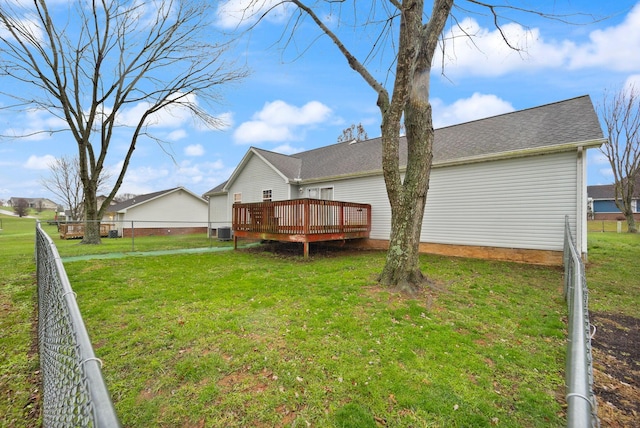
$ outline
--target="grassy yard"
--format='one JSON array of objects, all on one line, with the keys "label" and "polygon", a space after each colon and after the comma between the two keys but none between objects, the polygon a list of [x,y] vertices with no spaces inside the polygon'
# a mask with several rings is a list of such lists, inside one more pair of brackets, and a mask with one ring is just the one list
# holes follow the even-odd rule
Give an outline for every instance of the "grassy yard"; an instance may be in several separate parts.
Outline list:
[{"label": "grassy yard", "polygon": [[638,317],[638,309],[640,305],[640,234],[616,233],[596,233],[589,233],[588,240],[589,263],[587,265],[587,281],[589,289],[589,309],[592,311],[616,313],[633,317]]},{"label": "grassy yard", "polygon": [[123,424],[130,427],[163,426],[332,426],[375,427],[382,423],[391,426],[562,426],[563,411],[557,397],[563,393],[564,340],[565,331],[560,269],[424,256],[422,266],[434,283],[431,291],[413,300],[375,287],[375,273],[381,270],[384,254],[371,252],[317,256],[311,261],[259,252],[236,252],[212,254],[138,258],[71,263],[66,266],[96,347],[96,352],[106,363],[105,374]]},{"label": "grassy yard", "polygon": [[[219,427],[248,426],[424,427],[455,426],[564,426],[563,411],[566,308],[562,297],[562,269],[423,255],[422,267],[433,283],[429,290],[417,298],[408,298],[377,287],[374,276],[381,269],[385,256],[376,252],[317,253],[310,259],[255,250],[246,251],[67,262],[66,266],[98,357],[106,362],[103,371],[124,427],[167,426]],[[32,383],[37,369],[37,356],[30,352],[34,298],[33,270],[33,220],[3,217],[0,302],[1,343],[0,372],[0,427],[36,426],[37,394]],[[640,256],[637,235],[589,234],[591,304],[599,310],[636,314],[639,296],[632,261]],[[76,255],[77,241],[57,241],[62,255]],[[629,257],[617,257],[620,243],[629,247]],[[111,246],[119,240],[104,240]],[[634,280],[636,289],[626,287]]]}]

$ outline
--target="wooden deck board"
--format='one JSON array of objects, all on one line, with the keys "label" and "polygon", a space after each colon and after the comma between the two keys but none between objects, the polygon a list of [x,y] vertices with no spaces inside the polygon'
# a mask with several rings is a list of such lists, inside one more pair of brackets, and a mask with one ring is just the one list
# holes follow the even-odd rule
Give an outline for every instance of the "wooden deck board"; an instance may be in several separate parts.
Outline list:
[{"label": "wooden deck board", "polygon": [[233,205],[233,230],[235,238],[257,239],[287,242],[300,242],[305,244],[305,256],[308,255],[308,243],[315,242],[368,238],[371,230],[371,206],[367,204],[313,199],[308,198],[282,201],[273,201],[258,203],[237,203]]}]

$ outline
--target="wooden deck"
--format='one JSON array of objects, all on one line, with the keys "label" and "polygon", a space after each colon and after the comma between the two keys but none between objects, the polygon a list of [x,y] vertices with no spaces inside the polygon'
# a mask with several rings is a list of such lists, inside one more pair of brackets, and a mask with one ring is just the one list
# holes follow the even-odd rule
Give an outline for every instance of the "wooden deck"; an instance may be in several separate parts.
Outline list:
[{"label": "wooden deck", "polygon": [[371,206],[367,204],[361,204],[348,202],[312,199],[301,199],[255,203],[237,203],[233,205],[233,218],[234,246],[237,247],[237,238],[257,239],[287,242],[300,242],[304,244],[304,256],[308,258],[310,242],[316,242],[364,238],[368,238],[371,230]]},{"label": "wooden deck", "polygon": [[[84,237],[84,223],[59,223],[58,228],[61,239],[79,239]],[[101,223],[100,226],[100,233],[101,237],[107,237],[112,225],[111,224]]]}]

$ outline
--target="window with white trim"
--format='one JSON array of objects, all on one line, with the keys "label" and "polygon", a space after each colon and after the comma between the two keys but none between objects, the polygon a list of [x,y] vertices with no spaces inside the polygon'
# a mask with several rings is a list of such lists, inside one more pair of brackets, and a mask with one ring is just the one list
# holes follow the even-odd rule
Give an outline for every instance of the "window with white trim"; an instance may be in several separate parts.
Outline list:
[{"label": "window with white trim", "polygon": [[262,200],[263,202],[272,201],[272,189],[262,190]]},{"label": "window with white trim", "polygon": [[242,201],[242,193],[234,193],[233,196],[233,203],[241,203]]}]

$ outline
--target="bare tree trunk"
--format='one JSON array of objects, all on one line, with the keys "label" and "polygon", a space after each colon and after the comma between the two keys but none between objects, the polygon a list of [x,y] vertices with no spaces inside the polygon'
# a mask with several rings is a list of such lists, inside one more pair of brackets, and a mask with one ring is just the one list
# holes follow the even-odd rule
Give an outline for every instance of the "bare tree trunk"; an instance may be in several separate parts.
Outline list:
[{"label": "bare tree trunk", "polygon": [[[433,57],[438,41],[453,5],[453,0],[438,0],[434,2],[431,18],[426,25],[422,25],[423,1],[404,1],[400,28],[400,39],[396,78],[390,111],[391,119],[387,121],[383,110],[383,170],[388,194],[392,209],[392,228],[386,263],[380,276],[381,283],[405,292],[415,293],[421,288],[424,279],[419,262],[419,246],[433,155],[432,151],[434,135],[431,106],[429,100],[430,83],[429,76]],[[398,145],[399,117],[393,117],[394,105],[398,105],[404,116],[407,146],[407,164],[404,180],[400,180]]]},{"label": "bare tree trunk", "polygon": [[84,207],[85,213],[85,218],[84,235],[81,244],[101,244],[100,227],[100,218],[98,217],[99,211],[97,205],[97,189],[94,189],[90,191],[85,191]]}]

